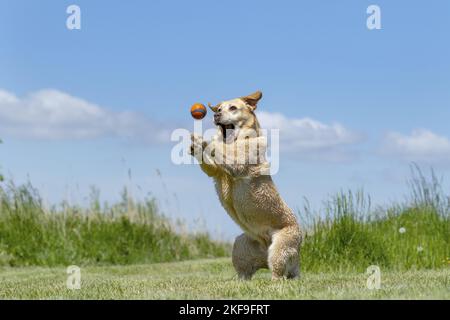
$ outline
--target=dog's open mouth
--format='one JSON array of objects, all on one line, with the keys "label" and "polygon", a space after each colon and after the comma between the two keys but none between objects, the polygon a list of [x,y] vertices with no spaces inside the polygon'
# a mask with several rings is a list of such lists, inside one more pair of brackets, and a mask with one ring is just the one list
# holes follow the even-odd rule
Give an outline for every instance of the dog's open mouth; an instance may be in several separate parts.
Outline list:
[{"label": "dog's open mouth", "polygon": [[220,128],[221,128],[224,141],[226,140],[233,135],[234,135],[235,126],[232,124],[219,124]]}]

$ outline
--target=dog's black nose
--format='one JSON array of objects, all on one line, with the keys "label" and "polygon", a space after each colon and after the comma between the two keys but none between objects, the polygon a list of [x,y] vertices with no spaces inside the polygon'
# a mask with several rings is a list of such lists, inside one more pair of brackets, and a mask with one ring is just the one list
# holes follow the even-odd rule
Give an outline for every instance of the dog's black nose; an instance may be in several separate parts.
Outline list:
[{"label": "dog's black nose", "polygon": [[219,113],[215,113],[214,116],[214,120],[215,122],[219,121],[221,115]]}]

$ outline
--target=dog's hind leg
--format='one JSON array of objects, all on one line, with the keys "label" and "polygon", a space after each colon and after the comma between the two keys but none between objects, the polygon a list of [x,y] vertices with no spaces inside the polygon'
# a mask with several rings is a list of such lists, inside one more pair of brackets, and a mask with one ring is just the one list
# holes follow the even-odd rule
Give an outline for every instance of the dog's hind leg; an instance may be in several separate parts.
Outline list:
[{"label": "dog's hind leg", "polygon": [[268,261],[269,267],[272,272],[272,280],[286,278],[291,279],[299,277],[299,249],[301,238],[299,229],[297,225],[292,225],[275,232],[272,236],[272,241],[268,251]]},{"label": "dog's hind leg", "polygon": [[250,237],[244,233],[236,238],[233,248],[232,257],[233,266],[237,272],[240,279],[250,279],[258,269],[264,268],[268,268],[267,259],[267,250],[262,244],[255,240]]}]

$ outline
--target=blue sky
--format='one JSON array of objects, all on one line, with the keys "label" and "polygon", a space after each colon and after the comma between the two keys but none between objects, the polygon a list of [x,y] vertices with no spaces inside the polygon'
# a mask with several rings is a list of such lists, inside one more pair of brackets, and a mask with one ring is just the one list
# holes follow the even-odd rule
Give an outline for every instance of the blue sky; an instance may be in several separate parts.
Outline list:
[{"label": "blue sky", "polygon": [[[230,237],[240,233],[219,204],[211,181],[194,166],[176,166],[170,162],[170,151],[173,146],[164,133],[178,127],[192,128],[193,122],[187,110],[193,102],[215,102],[244,95],[260,89],[265,93],[258,111],[268,127],[279,127],[282,145],[292,146],[305,140],[312,140],[309,148],[302,145],[282,152],[280,170],[274,179],[290,207],[301,208],[305,196],[318,208],[323,200],[339,190],[364,188],[379,205],[402,199],[407,192],[408,164],[413,160],[425,167],[432,165],[444,178],[450,174],[450,51],[449,33],[450,3],[444,0],[425,3],[410,1],[150,1],[117,2],[113,1],[0,1],[0,136],[5,142],[0,147],[0,165],[4,173],[20,182],[29,178],[51,203],[66,199],[82,203],[86,199],[90,185],[98,185],[104,200],[115,200],[123,186],[128,183],[127,172],[130,168],[136,196],[150,193],[156,196],[167,214],[192,221],[201,217],[210,231]],[[375,4],[381,8],[382,30],[367,30],[367,6]],[[81,7],[81,30],[68,30],[66,9],[71,3]],[[212,121],[210,113],[205,121]],[[156,172],[161,171],[162,181]]]}]

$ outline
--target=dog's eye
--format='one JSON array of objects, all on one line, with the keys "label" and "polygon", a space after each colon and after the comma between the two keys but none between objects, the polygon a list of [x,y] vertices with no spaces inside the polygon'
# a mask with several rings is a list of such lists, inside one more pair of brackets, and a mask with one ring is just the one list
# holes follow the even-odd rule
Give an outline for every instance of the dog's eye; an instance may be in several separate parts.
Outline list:
[{"label": "dog's eye", "polygon": [[231,111],[237,110],[237,107],[236,106],[232,106],[228,109]]}]

